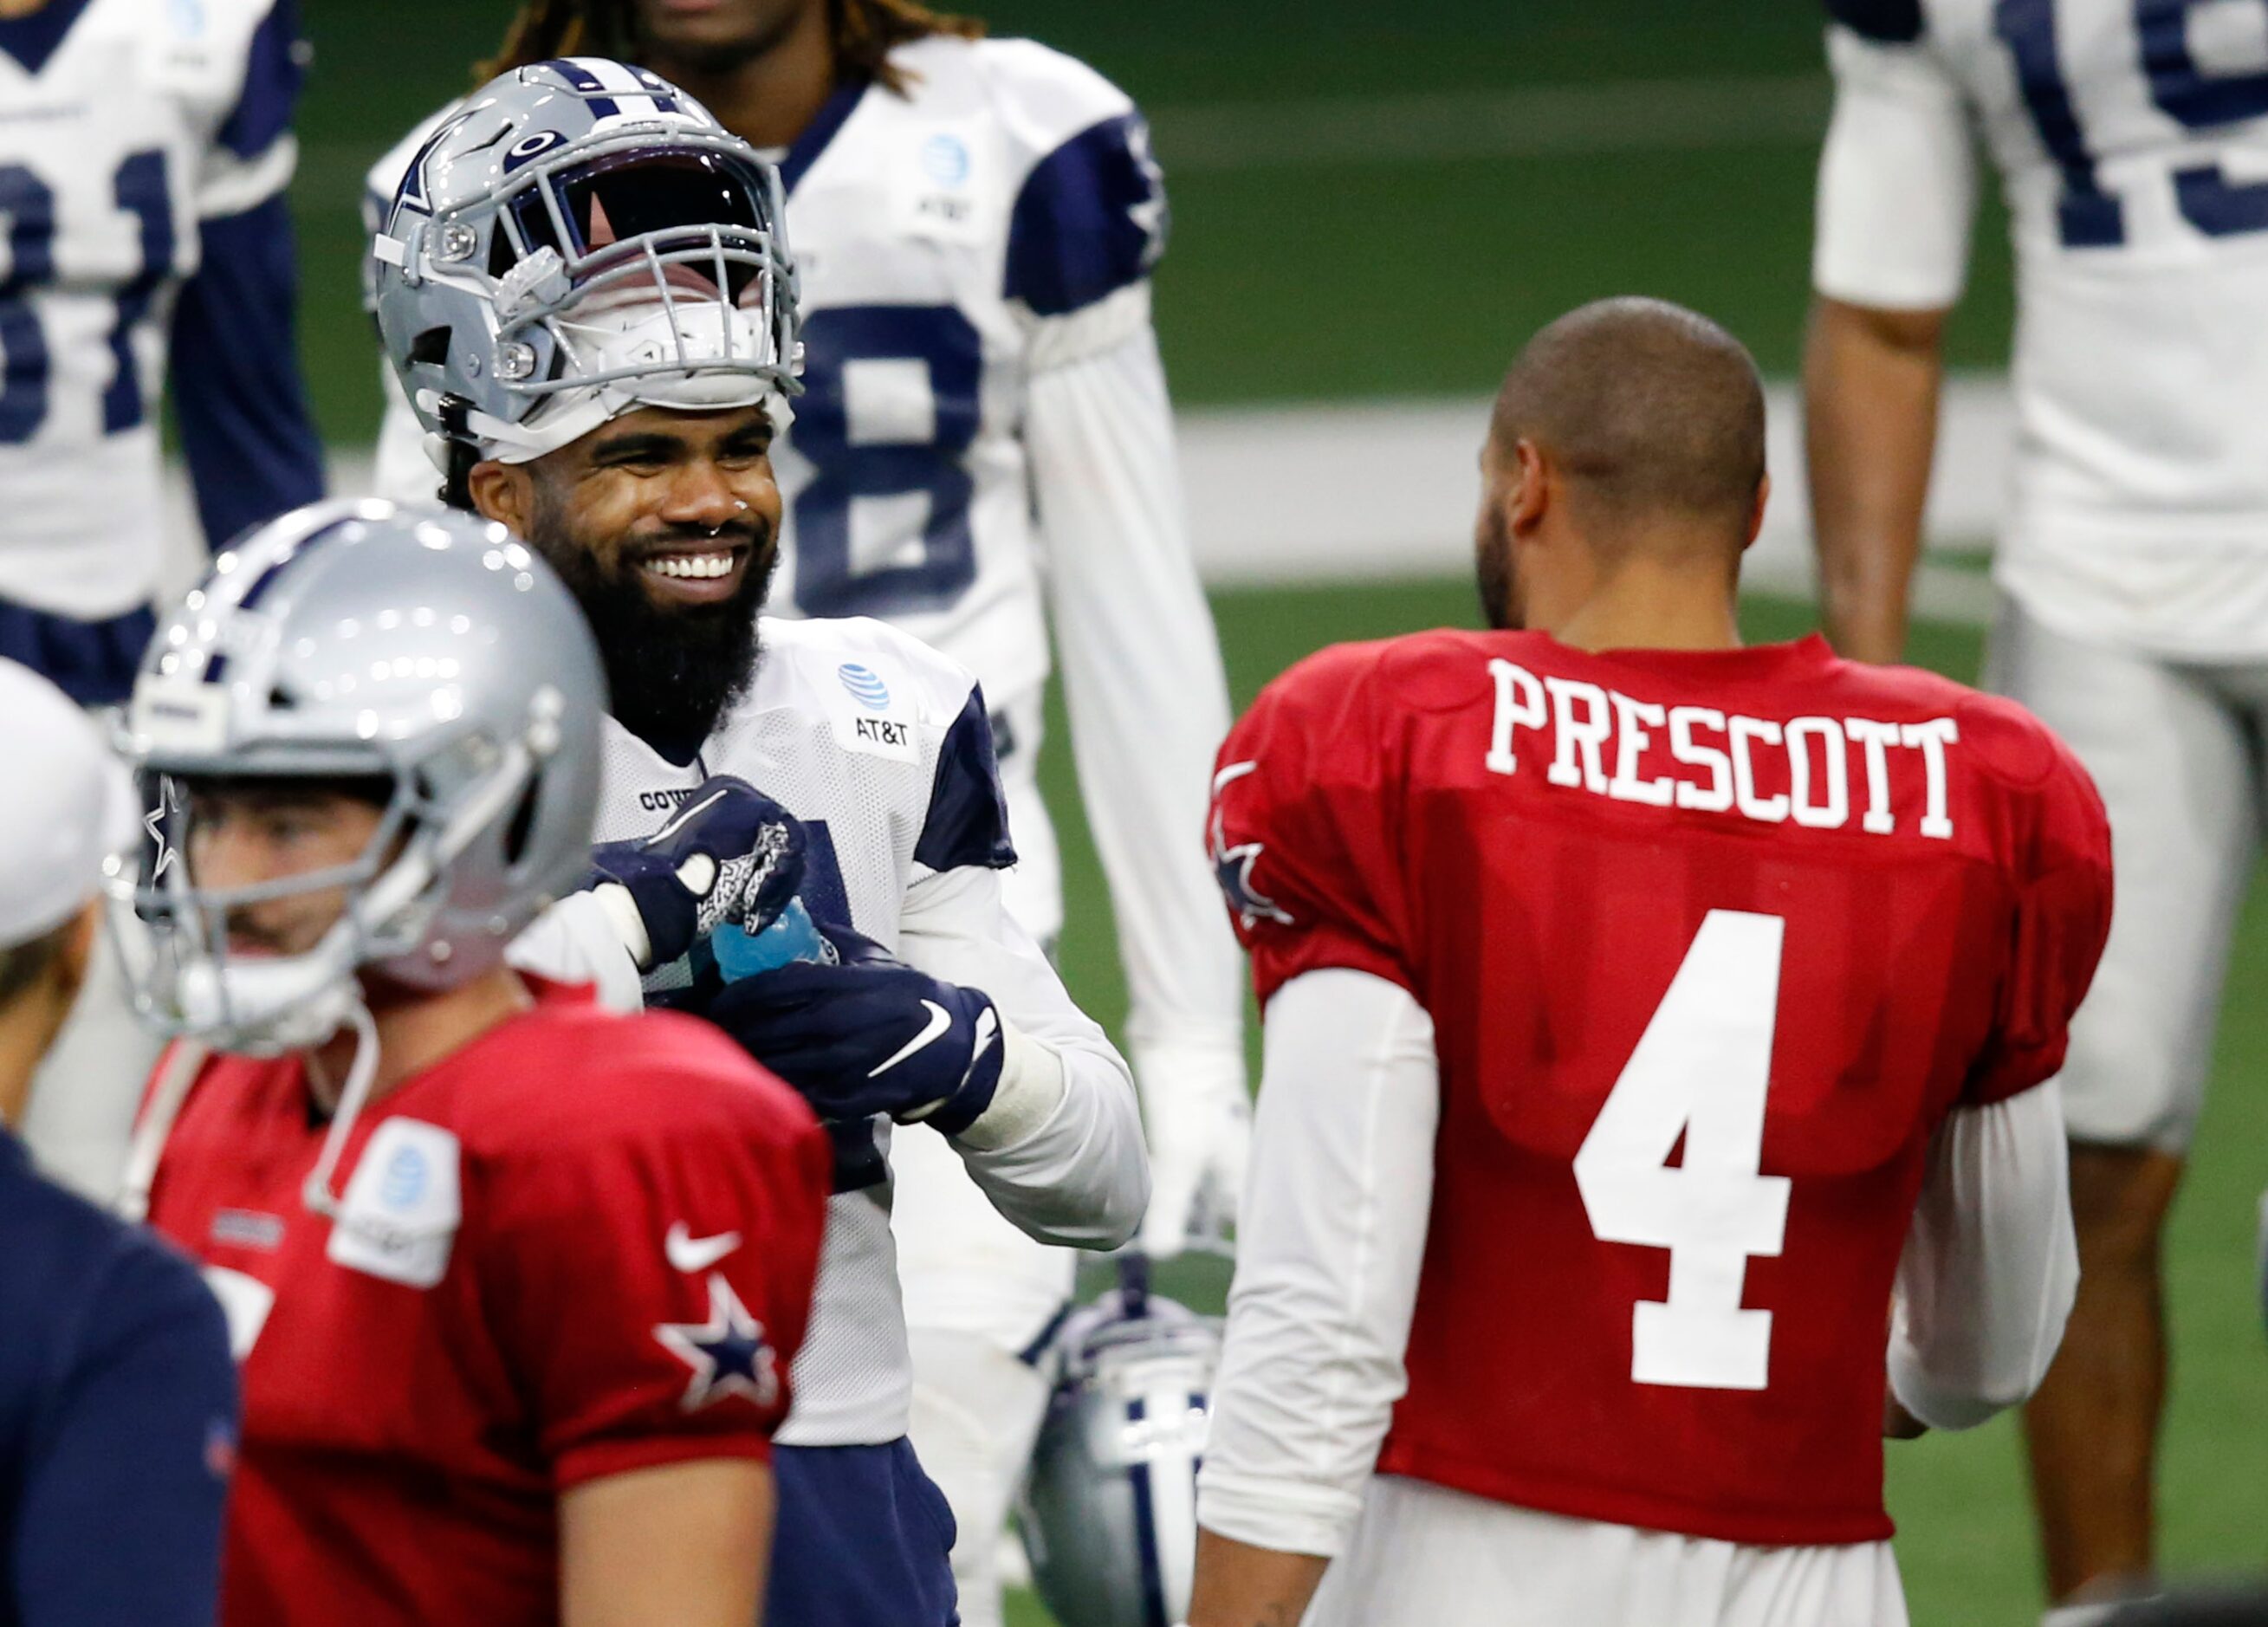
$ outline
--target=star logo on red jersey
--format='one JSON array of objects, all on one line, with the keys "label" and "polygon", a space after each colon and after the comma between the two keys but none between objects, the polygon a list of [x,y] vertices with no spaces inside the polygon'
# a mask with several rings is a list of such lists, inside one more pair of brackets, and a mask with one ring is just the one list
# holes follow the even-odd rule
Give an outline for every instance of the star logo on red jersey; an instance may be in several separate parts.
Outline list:
[{"label": "star logo on red jersey", "polygon": [[1216,775],[1213,786],[1215,799],[1210,844],[1214,874],[1228,905],[1248,931],[1263,918],[1290,926],[1294,919],[1271,899],[1260,893],[1253,882],[1252,871],[1264,850],[1264,844],[1256,841],[1233,846],[1227,844],[1219,799],[1222,789],[1259,767],[1254,761],[1228,765]]},{"label": "star logo on red jersey", "polygon": [[686,1413],[696,1412],[727,1396],[740,1395],[761,1409],[770,1409],[778,1399],[779,1385],[775,1353],[766,1339],[762,1324],[748,1312],[721,1273],[711,1271],[707,1279],[710,1299],[710,1321],[700,1324],[659,1324],[652,1329],[657,1341],[693,1370],[680,1405]]}]

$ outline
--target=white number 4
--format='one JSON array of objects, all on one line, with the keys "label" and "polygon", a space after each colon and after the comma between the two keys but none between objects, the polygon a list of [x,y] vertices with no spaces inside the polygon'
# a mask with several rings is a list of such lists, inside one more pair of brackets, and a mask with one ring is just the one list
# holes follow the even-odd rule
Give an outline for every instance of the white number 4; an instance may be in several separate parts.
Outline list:
[{"label": "white number 4", "polygon": [[[1774,916],[1714,909],[1708,914],[1573,1161],[1574,1173],[1594,1234],[1602,1241],[1668,1249],[1669,1283],[1667,1301],[1641,1301],[1633,1307],[1631,1378],[1639,1384],[1758,1391],[1767,1386],[1771,1312],[1742,1307],[1747,1260],[1781,1253],[1791,1182],[1758,1174],[1786,924]],[[1681,1165],[1668,1162],[1682,1135],[1685,1144]]]}]

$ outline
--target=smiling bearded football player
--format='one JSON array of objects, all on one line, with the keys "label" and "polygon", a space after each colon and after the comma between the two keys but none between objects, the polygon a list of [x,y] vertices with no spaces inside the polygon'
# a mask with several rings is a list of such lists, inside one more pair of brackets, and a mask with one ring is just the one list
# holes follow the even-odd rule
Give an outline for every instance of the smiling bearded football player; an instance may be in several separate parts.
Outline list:
[{"label": "smiling bearded football player", "polygon": [[[953,1621],[952,1517],[906,1444],[912,1378],[890,1229],[889,1130],[941,1138],[997,1211],[1037,1240],[1108,1248],[1132,1235],[1150,1193],[1138,1113],[1126,1066],[1002,905],[1001,871],[1013,862],[985,702],[966,671],[880,622],[757,620],[776,561],[782,500],[769,462],[798,359],[794,288],[776,173],[681,92],[648,70],[571,58],[512,70],[457,109],[412,161],[374,250],[377,315],[390,362],[448,468],[448,496],[520,531],[557,566],[596,629],[612,689],[595,892],[642,974],[646,999],[701,1012],[806,1096],[835,1131],[837,1165],[825,1263],[777,1459],[783,1519],[770,1601],[775,1618],[814,1627],[902,1627]],[[777,966],[740,923],[750,876],[777,877],[790,848],[800,864],[799,916],[817,924]]]},{"label": "smiling bearded football player", "polygon": [[[971,669],[990,706],[1018,864],[1002,882],[1008,908],[1043,945],[1061,931],[1064,909],[1055,838],[1038,787],[1046,679],[1059,666],[1086,817],[1108,880],[1128,992],[1127,1051],[1142,1093],[1155,1177],[1143,1247],[1161,1257],[1212,1233],[1234,1211],[1248,1130],[1240,964],[1199,854],[1182,838],[1201,820],[1213,750],[1230,720],[1213,625],[1190,555],[1168,392],[1151,319],[1151,278],[1167,241],[1167,200],[1142,116],[1125,93],[1084,64],[1033,40],[985,38],[976,23],[895,0],[533,0],[519,10],[492,71],[571,54],[620,58],[691,92],[732,131],[778,160],[799,263],[806,392],[772,454],[784,505],[774,615],[870,615],[907,630]],[[919,1137],[895,1160],[896,1231],[916,1368],[913,1437],[961,1527],[954,1563],[969,1627],[998,1622],[997,1538],[1048,1393],[1033,1359],[1072,1289],[1072,1256],[1041,1246],[1000,1219],[942,1143]],[[431,497],[435,481],[408,404],[394,394],[379,455],[380,490],[401,500]],[[372,230],[436,119],[373,170]],[[608,63],[596,73],[633,85],[629,69]]]}]

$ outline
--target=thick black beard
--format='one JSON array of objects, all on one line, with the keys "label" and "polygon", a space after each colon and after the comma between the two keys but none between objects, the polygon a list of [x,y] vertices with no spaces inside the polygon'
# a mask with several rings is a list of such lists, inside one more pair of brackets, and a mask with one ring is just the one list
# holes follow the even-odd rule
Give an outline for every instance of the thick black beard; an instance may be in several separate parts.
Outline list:
[{"label": "thick black beard", "polygon": [[604,664],[613,717],[632,733],[672,761],[690,762],[726,710],[747,693],[760,657],[759,615],[766,600],[779,555],[770,535],[757,534],[745,577],[733,599],[718,605],[665,609],[651,598],[630,564],[611,573],[570,538],[546,535],[536,543],[573,593],[594,634]]},{"label": "thick black beard", "polygon": [[746,696],[754,678],[760,651],[759,618],[777,560],[777,549],[768,549],[760,562],[753,560],[734,598],[720,605],[674,609],[659,607],[636,580],[614,582],[589,593],[575,588],[602,653],[615,717],[628,730],[672,760],[690,761],[727,710]]}]

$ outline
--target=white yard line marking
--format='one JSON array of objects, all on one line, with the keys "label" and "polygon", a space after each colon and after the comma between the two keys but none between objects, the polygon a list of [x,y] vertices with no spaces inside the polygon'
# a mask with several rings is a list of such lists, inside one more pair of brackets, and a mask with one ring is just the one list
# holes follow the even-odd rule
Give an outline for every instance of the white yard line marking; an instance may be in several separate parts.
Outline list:
[{"label": "white yard line marking", "polygon": [[[1272,585],[1459,576],[1469,571],[1476,455],[1490,403],[1477,398],[1197,409],[1180,414],[1180,442],[1194,548],[1204,579],[1215,585]],[[1933,548],[1952,554],[1987,548],[1999,524],[2013,423],[2007,383],[1997,376],[1956,376],[1947,387],[1928,519]],[[1800,402],[1792,383],[1770,387],[1768,457],[1775,484],[1764,534],[1747,563],[1748,582],[1769,592],[1808,597],[1813,588],[1800,445]],[[1992,588],[1979,573],[1941,564],[1926,565],[1918,589],[1921,610],[1941,619],[1983,621],[1990,613]],[[342,495],[368,490],[372,466],[365,451],[334,452],[331,490]],[[173,535],[195,536],[186,487],[177,468],[170,485]],[[183,548],[168,584],[186,587],[195,565]]]}]

